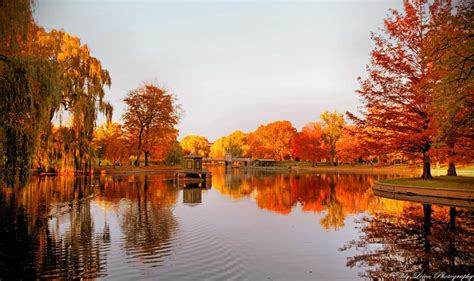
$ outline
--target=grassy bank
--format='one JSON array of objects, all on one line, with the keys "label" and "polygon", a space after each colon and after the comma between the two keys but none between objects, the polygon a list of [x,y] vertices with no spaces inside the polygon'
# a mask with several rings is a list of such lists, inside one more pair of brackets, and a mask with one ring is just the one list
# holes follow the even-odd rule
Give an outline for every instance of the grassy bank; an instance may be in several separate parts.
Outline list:
[{"label": "grassy bank", "polygon": [[433,179],[429,180],[417,178],[402,178],[382,180],[381,183],[385,183],[390,184],[408,186],[432,187],[447,188],[459,189],[468,190],[474,190],[474,177],[470,177],[456,176],[458,177],[450,176],[441,176],[439,177],[434,177]]},{"label": "grassy bank", "polygon": [[417,175],[420,171],[417,166],[399,165],[382,166],[360,165],[342,165],[334,166],[326,165],[322,166],[300,165],[293,165],[290,167],[294,170],[298,170],[316,172],[339,172],[346,173],[369,174],[391,174],[398,175],[403,174],[410,175]]},{"label": "grassy bank", "polygon": [[[290,167],[293,169],[305,170],[317,172],[336,172],[359,173],[386,174],[407,174],[414,175],[421,174],[422,169],[417,165],[386,165],[382,166],[370,165],[340,165],[336,166],[324,165],[312,166],[311,163],[288,161],[284,161],[282,162],[278,162],[277,165],[285,165]],[[457,167],[457,171],[458,175],[463,176],[474,177],[474,166],[464,166],[462,167]],[[441,166],[437,168],[432,168],[432,174],[435,176],[442,176],[447,174],[447,167]]]}]

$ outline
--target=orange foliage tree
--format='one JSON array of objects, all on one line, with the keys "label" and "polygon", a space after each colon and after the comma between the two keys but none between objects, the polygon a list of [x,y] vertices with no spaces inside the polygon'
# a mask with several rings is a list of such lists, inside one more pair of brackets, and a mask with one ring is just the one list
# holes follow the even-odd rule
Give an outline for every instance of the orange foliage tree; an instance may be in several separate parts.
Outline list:
[{"label": "orange foliage tree", "polygon": [[391,14],[384,22],[384,34],[373,34],[372,36],[375,46],[371,53],[371,61],[368,67],[369,77],[361,82],[361,88],[357,91],[364,101],[366,109],[363,113],[365,118],[361,119],[349,113],[349,117],[361,128],[373,128],[371,136],[375,141],[384,143],[384,147],[391,152],[398,151],[423,160],[423,169],[422,178],[431,178],[430,161],[430,150],[432,145],[434,132],[430,118],[430,101],[431,89],[425,85],[430,76],[430,71],[422,55],[423,47],[428,41],[429,21],[437,17],[442,12],[438,0],[431,4],[426,0],[404,0],[404,7],[405,13],[401,13],[395,10],[391,10]]},{"label": "orange foliage tree", "polygon": [[269,158],[281,160],[288,156],[291,156],[292,146],[292,140],[296,132],[296,130],[289,121],[277,121],[259,127],[255,132],[251,133],[249,138],[250,152],[253,158]]},{"label": "orange foliage tree", "polygon": [[98,147],[98,156],[110,160],[114,165],[117,160],[124,164],[128,163],[130,155],[130,146],[126,138],[125,133],[123,129],[121,124],[117,123],[109,123],[98,127],[96,131],[95,137],[95,141]]},{"label": "orange foliage tree", "polygon": [[324,142],[323,137],[322,124],[318,122],[311,122],[306,125],[302,130],[295,135],[292,141],[292,150],[294,158],[298,158],[303,161],[319,162],[323,159],[329,159],[329,146]]},{"label": "orange foliage tree", "polygon": [[140,158],[142,151],[145,153],[145,166],[148,166],[148,158],[151,150],[154,145],[161,140],[168,138],[172,138],[176,133],[175,127],[179,121],[179,114],[180,106],[176,105],[174,96],[154,85],[150,83],[146,83],[141,87],[130,91],[124,101],[127,105],[127,110],[123,117],[125,122],[124,125],[128,133],[136,137],[137,153],[136,165],[140,166]]},{"label": "orange foliage tree", "polygon": [[355,164],[361,158],[367,157],[368,153],[363,140],[361,134],[357,134],[356,128],[352,126],[347,126],[344,130],[341,138],[337,141],[336,146],[336,150],[337,156],[340,161],[344,163]]}]

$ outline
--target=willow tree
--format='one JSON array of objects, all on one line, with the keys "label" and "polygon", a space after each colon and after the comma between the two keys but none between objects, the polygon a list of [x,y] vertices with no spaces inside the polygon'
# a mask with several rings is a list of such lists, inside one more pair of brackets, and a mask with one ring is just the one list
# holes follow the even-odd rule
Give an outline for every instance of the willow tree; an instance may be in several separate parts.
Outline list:
[{"label": "willow tree", "polygon": [[25,51],[29,43],[28,36],[35,27],[31,13],[32,1],[18,0],[20,1],[0,1],[0,8],[0,108],[0,113],[2,117],[0,121],[0,133],[2,145],[1,157],[5,159],[5,173],[9,182],[13,181],[17,175],[21,175],[21,179],[27,179],[32,159],[38,147],[41,132],[49,127],[48,116],[50,109],[58,106],[60,98],[59,84],[59,74],[56,63],[40,57],[35,56]]},{"label": "willow tree", "polygon": [[16,0],[14,1],[0,1],[0,59],[4,61],[8,58],[11,53],[18,50],[18,43],[26,40],[26,36],[33,21],[32,12],[32,6],[35,1],[33,0]]},{"label": "willow tree", "polygon": [[176,103],[173,95],[158,87],[151,83],[146,83],[141,87],[130,91],[124,101],[127,106],[127,111],[123,116],[125,129],[129,134],[135,138],[137,147],[137,153],[136,166],[140,166],[140,158],[145,147],[145,165],[148,165],[148,158],[152,144],[158,139],[168,136],[176,133],[175,127],[179,121],[179,113],[180,107]]},{"label": "willow tree", "polygon": [[51,107],[59,104],[58,74],[54,65],[43,60],[30,57],[10,57],[3,69],[2,78],[0,81],[0,91],[1,95],[0,110],[2,117],[0,122],[3,133],[3,145],[4,155],[6,159],[5,166],[5,171],[8,176],[8,181],[12,181],[17,175],[21,175],[23,179],[28,176],[33,156],[37,150],[41,133],[48,128],[49,120],[48,118]]},{"label": "willow tree", "polygon": [[[110,86],[110,75],[101,66],[100,61],[90,55],[87,45],[81,45],[79,38],[71,36],[63,31],[55,31],[47,32],[35,25],[31,13],[31,1],[20,0],[18,1],[0,1],[0,61],[0,89],[1,93],[0,112],[5,117],[0,122],[0,136],[2,140],[2,156],[5,160],[5,170],[10,179],[19,174],[27,176],[35,154],[38,163],[47,162],[46,158],[51,155],[71,156],[73,165],[80,170],[87,170],[90,166],[93,152],[91,148],[92,134],[98,112],[104,112],[110,119],[112,108],[104,99],[104,86]],[[50,144],[55,141],[50,137],[53,127],[51,122],[55,114],[61,110],[65,110],[72,120],[68,133],[69,142],[63,144],[61,153],[53,153],[49,148],[56,146]],[[58,135],[66,130],[57,130]],[[62,165],[61,170],[70,170]]]},{"label": "willow tree", "polygon": [[[56,113],[61,110],[66,111],[71,120],[69,131],[72,136],[71,142],[63,143],[61,164],[59,168],[60,172],[83,171],[91,171],[91,164],[94,154],[92,143],[94,130],[98,112],[106,115],[109,122],[112,115],[112,107],[105,99],[105,87],[110,87],[111,79],[107,70],[102,68],[100,61],[96,58],[91,56],[90,51],[87,45],[82,45],[80,39],[63,31],[54,30],[47,32],[38,27],[34,34],[28,50],[36,56],[43,58],[54,63],[60,75],[60,103],[50,109],[48,118],[50,122]],[[48,165],[51,152],[44,149],[37,157],[39,164]],[[47,147],[48,142],[54,141],[45,131],[41,144]]]}]

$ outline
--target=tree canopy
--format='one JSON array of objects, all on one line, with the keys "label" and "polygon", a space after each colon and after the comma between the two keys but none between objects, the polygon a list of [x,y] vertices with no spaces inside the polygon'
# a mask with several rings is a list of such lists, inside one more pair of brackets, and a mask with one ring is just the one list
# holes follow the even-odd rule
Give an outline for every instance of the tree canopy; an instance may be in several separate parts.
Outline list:
[{"label": "tree canopy", "polygon": [[180,141],[180,145],[182,148],[184,153],[186,154],[190,154],[190,153],[199,155],[204,156],[208,156],[209,150],[209,145],[208,147],[209,142],[208,139],[202,136],[196,135],[187,135]]},{"label": "tree canopy", "polygon": [[385,19],[382,34],[371,34],[375,46],[371,53],[370,64],[367,68],[368,72],[368,78],[360,80],[361,88],[357,91],[364,101],[365,109],[362,120],[352,114],[348,114],[360,127],[372,129],[368,131],[375,142],[384,142],[384,148],[388,151],[398,151],[423,160],[423,178],[431,178],[430,165],[431,158],[430,151],[432,147],[435,131],[430,117],[432,112],[432,88],[426,85],[431,78],[431,71],[423,55],[424,48],[430,41],[429,32],[431,28],[430,23],[442,16],[449,3],[444,1],[436,1],[430,4],[425,0],[405,0],[404,5],[404,14],[391,9],[389,17]]},{"label": "tree canopy", "polygon": [[158,87],[151,83],[146,83],[141,87],[130,91],[124,101],[127,106],[127,111],[123,116],[125,128],[130,135],[134,135],[136,139],[137,150],[136,165],[140,166],[140,158],[142,151],[145,153],[145,166],[148,166],[148,157],[151,149],[157,142],[173,143],[177,135],[177,131],[175,128],[179,121],[180,107],[176,103],[173,95]]}]

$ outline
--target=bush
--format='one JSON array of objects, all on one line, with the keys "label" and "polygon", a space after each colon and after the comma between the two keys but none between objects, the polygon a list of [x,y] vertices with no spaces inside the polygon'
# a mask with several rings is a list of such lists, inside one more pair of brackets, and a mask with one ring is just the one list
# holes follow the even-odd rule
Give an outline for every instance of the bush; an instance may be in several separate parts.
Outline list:
[{"label": "bush", "polygon": [[180,145],[179,144],[175,144],[170,150],[165,157],[165,159],[164,161],[166,165],[176,165],[180,164],[183,156],[183,151]]}]

